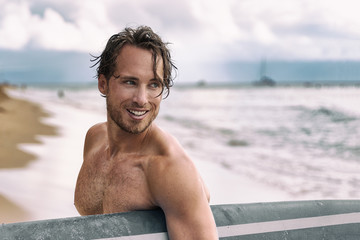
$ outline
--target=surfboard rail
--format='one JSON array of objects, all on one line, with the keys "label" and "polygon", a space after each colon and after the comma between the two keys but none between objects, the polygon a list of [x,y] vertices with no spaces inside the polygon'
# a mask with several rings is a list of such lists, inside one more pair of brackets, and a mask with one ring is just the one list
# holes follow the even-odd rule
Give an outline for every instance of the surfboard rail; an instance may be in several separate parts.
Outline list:
[{"label": "surfboard rail", "polygon": [[[308,239],[315,240],[356,240],[360,239],[360,200],[321,200],[317,201],[301,201],[261,203],[218,205],[211,205],[220,239],[265,240],[277,240],[281,239],[292,240]],[[6,224],[0,226],[0,237],[5,240],[16,239],[95,239],[118,240],[164,240],[168,238],[164,213],[160,210],[155,210],[75,217]]]}]

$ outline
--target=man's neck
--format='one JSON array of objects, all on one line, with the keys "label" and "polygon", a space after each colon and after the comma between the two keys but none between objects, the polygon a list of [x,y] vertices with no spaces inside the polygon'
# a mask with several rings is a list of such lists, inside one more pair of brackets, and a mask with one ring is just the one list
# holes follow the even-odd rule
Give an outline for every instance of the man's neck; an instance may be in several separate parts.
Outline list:
[{"label": "man's neck", "polygon": [[120,152],[123,153],[140,153],[144,152],[148,142],[147,140],[152,131],[153,125],[152,123],[144,132],[137,134],[130,133],[123,130],[112,121],[107,121],[107,129],[109,144],[110,155],[114,156],[115,155]]}]

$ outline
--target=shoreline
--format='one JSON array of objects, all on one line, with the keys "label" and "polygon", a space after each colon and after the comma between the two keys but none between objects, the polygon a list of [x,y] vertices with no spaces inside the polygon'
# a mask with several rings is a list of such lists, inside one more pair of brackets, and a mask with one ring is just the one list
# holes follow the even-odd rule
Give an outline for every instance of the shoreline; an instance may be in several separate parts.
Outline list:
[{"label": "shoreline", "polygon": [[9,88],[8,94],[12,100],[19,100],[23,104],[28,103],[33,106],[42,110],[44,114],[39,118],[44,125],[49,126],[56,126],[55,134],[37,134],[34,141],[29,141],[18,144],[18,148],[32,156],[36,156],[36,161],[32,160],[26,162],[25,166],[21,168],[0,168],[0,181],[5,183],[0,188],[0,195],[3,195],[7,201],[18,207],[17,209],[23,209],[23,216],[15,219],[10,216],[0,215],[0,223],[20,222],[79,216],[75,208],[73,201],[73,197],[76,180],[82,163],[83,142],[87,131],[92,125],[103,120],[98,113],[67,104],[65,99],[59,99],[56,91],[47,92],[44,94],[43,90],[31,89],[13,89]]},{"label": "shoreline", "polygon": [[42,118],[51,117],[42,108],[41,106],[35,103],[24,100],[11,97],[6,93],[6,87],[0,86],[0,133],[1,131],[0,140],[1,143],[0,148],[0,169],[19,168],[24,168],[38,157],[32,154],[19,149],[19,144],[41,144],[41,141],[38,140],[37,135],[48,136],[57,136],[57,129],[53,126],[51,126],[42,122]]},{"label": "shoreline", "polygon": [[215,163],[212,163],[204,160],[194,159],[194,161],[205,183],[208,187],[210,191],[210,205],[237,204],[255,203],[266,202],[279,202],[301,200],[297,198],[284,191],[249,178],[249,177],[240,175],[228,169],[222,167]]},{"label": "shoreline", "polygon": [[[29,152],[23,150],[18,146],[21,144],[42,144],[37,137],[38,135],[53,136],[57,135],[57,131],[55,127],[42,123],[41,119],[50,116],[37,104],[27,101],[11,97],[7,93],[7,86],[0,86],[0,143],[0,169],[24,169],[31,163],[37,160],[37,156]],[[0,210],[1,214],[0,218],[0,222],[15,222],[29,219],[29,213],[21,206],[13,201],[0,189]]]}]

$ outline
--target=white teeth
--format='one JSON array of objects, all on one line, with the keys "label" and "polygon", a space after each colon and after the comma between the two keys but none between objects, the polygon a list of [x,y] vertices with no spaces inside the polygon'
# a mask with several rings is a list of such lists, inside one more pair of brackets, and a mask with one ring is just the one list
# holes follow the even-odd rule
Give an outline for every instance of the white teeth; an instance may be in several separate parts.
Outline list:
[{"label": "white teeth", "polygon": [[129,110],[129,112],[137,116],[141,116],[145,114],[147,112],[145,111],[139,111]]}]

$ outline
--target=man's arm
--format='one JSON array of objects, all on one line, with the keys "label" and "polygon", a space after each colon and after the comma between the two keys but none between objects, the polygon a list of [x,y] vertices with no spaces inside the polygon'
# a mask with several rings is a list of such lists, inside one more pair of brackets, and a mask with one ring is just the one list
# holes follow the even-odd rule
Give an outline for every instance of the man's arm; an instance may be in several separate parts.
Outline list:
[{"label": "man's arm", "polygon": [[80,215],[86,215],[101,214],[103,210],[101,202],[99,202],[102,197],[102,193],[96,192],[91,192],[89,187],[92,176],[95,171],[99,171],[99,169],[94,158],[91,159],[89,156],[94,155],[93,152],[94,148],[102,145],[99,143],[105,134],[106,125],[104,123],[100,123],[93,126],[89,129],[86,135],[84,144],[83,161],[81,168],[79,172],[76,184],[74,196],[74,204],[76,208]]},{"label": "man's arm", "polygon": [[[161,207],[165,214],[168,231],[169,236],[171,240],[196,240],[207,240],[218,239],[217,235],[216,226],[208,201],[202,180],[193,163],[189,159],[183,160],[164,164],[156,164],[156,169],[150,177],[149,181],[152,194],[155,202]],[[158,168],[159,165],[162,167]]]}]

